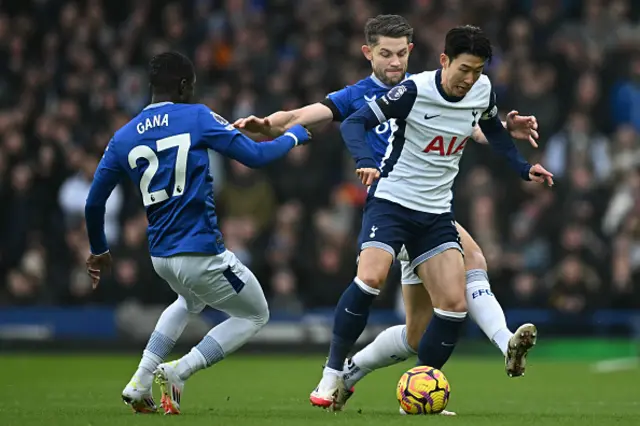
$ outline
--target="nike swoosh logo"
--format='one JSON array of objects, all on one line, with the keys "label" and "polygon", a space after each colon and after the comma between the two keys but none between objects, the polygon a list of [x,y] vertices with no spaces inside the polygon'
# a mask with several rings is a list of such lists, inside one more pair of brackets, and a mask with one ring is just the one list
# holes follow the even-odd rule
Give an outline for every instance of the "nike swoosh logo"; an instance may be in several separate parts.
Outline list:
[{"label": "nike swoosh logo", "polygon": [[424,120],[427,120],[441,116],[439,115],[441,114],[429,116],[428,114],[425,114],[424,118],[426,119]]},{"label": "nike swoosh logo", "polygon": [[441,345],[447,347],[451,347],[455,346],[455,344],[447,343],[446,342],[442,342]]},{"label": "nike swoosh logo", "polygon": [[357,314],[352,312],[347,309],[349,308],[345,308],[345,312],[347,312],[349,314],[356,316],[363,316],[363,314]]}]

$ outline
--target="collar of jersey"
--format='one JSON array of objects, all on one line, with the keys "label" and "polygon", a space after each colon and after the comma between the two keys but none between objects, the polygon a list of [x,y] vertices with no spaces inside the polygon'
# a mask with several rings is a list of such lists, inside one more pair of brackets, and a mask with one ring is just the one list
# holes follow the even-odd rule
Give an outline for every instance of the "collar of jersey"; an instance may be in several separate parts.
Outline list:
[{"label": "collar of jersey", "polygon": [[446,101],[451,102],[457,102],[461,101],[464,97],[451,96],[447,94],[442,86],[441,74],[442,70],[438,69],[436,72],[435,80],[435,84],[437,89],[439,93]]},{"label": "collar of jersey", "polygon": [[150,104],[143,109],[144,110],[155,108],[167,105],[173,104],[173,102],[168,102],[168,101],[166,102],[162,102],[154,103]]},{"label": "collar of jersey", "polygon": [[372,73],[370,77],[374,83],[381,87],[387,89],[389,89],[393,86],[389,86],[385,84],[378,78]]}]

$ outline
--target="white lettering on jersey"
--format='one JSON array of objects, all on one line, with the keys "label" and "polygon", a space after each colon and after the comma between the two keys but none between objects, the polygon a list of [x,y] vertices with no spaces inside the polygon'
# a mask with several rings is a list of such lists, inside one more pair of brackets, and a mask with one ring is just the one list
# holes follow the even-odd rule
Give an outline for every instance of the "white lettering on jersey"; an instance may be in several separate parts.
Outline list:
[{"label": "white lettering on jersey", "polygon": [[143,134],[149,129],[161,126],[169,126],[168,114],[163,114],[161,115],[159,114],[152,117],[145,118],[144,122],[139,122],[136,127],[139,134]]},{"label": "white lettering on jersey", "polygon": [[[403,133],[395,132],[381,165],[384,172],[375,189],[374,196],[394,202],[412,210],[436,214],[440,214],[451,211],[451,189],[458,172],[459,162],[467,142],[470,138],[482,111],[486,111],[491,101],[491,83],[485,75],[481,77],[463,99],[457,102],[449,102],[441,96],[436,85],[435,70],[414,75],[408,78],[415,82],[417,89],[417,96],[411,111],[404,121]],[[402,97],[406,90],[403,86],[396,86],[383,99],[393,102]]]}]

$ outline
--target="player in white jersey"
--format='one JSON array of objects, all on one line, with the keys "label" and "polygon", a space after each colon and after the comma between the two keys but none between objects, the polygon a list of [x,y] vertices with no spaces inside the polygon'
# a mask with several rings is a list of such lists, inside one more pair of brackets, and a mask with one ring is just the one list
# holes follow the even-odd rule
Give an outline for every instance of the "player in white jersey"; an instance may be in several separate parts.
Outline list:
[{"label": "player in white jersey", "polygon": [[[370,99],[380,90],[384,92],[394,84],[399,82],[406,72],[413,30],[403,17],[396,15],[381,15],[369,20],[365,28],[366,44],[362,48],[364,55],[372,63],[373,73],[371,80],[375,83],[367,88],[366,80],[329,95],[327,100],[292,111],[280,111],[266,118],[250,117],[236,121],[236,127],[270,136],[281,134],[290,126],[300,124],[319,127],[332,121],[340,121],[351,112],[354,104],[357,109],[359,99]],[[343,377],[349,388],[370,371],[399,362],[415,354],[418,342],[431,317],[431,301],[423,285],[403,285],[403,293],[406,309],[406,325],[395,326],[383,331],[373,343],[345,363]],[[509,355],[509,341],[514,349],[507,359],[507,370],[512,375],[520,375],[524,370],[523,357],[518,345],[521,332],[527,330],[527,326],[518,330],[515,336],[508,330],[502,309],[491,292],[486,270],[486,262],[479,246],[460,224],[456,224],[461,236],[461,240],[465,253],[465,266],[467,270],[467,298],[470,313],[490,339],[494,341],[504,355]],[[512,112],[507,118],[513,138],[528,140],[536,148],[537,124],[534,117],[521,117]],[[403,284],[416,284],[421,282],[407,261],[402,261]],[[486,144],[484,136],[477,127],[473,139]],[[385,138],[382,143],[387,144],[387,135],[377,131],[371,133]],[[351,392],[342,393],[342,401],[346,401]],[[349,106],[339,101],[349,99]],[[335,408],[342,408],[337,400]],[[335,103],[341,105],[337,109]]]},{"label": "player in white jersey", "polygon": [[[432,297],[435,314],[418,345],[418,364],[441,369],[453,352],[467,314],[464,266],[459,237],[451,208],[451,191],[466,138],[470,136],[475,126],[479,125],[492,147],[507,158],[512,166],[523,179],[545,182],[545,177],[551,180],[551,175],[539,165],[532,166],[521,158],[508,134],[497,117],[497,108],[489,79],[482,74],[486,62],[491,59],[492,51],[490,41],[478,27],[465,26],[455,28],[447,33],[444,52],[440,59],[442,69],[411,76],[393,88],[384,96],[367,104],[344,121],[341,127],[343,137],[356,163],[357,173],[365,185],[371,185],[365,210],[360,238],[360,257],[357,275],[337,304],[328,363],[320,383],[310,398],[313,405],[323,405],[333,400],[341,385],[340,378],[347,354],[365,327],[371,304],[385,280],[394,258],[404,245],[411,263]],[[396,119],[397,129],[379,168],[365,139],[367,131],[392,118]]]}]

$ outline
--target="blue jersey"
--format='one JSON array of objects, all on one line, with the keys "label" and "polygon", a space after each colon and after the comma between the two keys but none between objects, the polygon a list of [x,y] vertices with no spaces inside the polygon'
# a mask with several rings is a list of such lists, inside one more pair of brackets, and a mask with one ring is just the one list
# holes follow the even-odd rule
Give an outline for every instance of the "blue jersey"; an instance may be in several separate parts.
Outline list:
[{"label": "blue jersey", "polygon": [[213,192],[213,181],[209,160],[209,150],[214,150],[251,167],[258,167],[284,155],[299,142],[307,140],[306,130],[300,126],[291,129],[284,135],[269,143],[256,143],[242,134],[223,118],[202,104],[176,104],[166,102],[150,105],[117,132],[110,141],[96,171],[85,209],[88,234],[92,253],[101,254],[108,251],[104,230],[104,206],[112,190],[123,176],[128,176],[139,188],[148,219],[148,237],[151,256],[165,257],[181,253],[221,254],[225,249],[216,214]]},{"label": "blue jersey", "polygon": [[[323,103],[329,107],[333,112],[335,121],[343,121],[368,103],[373,102],[387,93],[393,87],[385,84],[372,74],[356,83],[338,91],[329,94]],[[390,120],[379,125],[367,133],[366,138],[366,143],[370,146],[373,151],[374,158],[379,166],[388,148],[393,140],[393,136],[397,126],[394,120]]]}]

